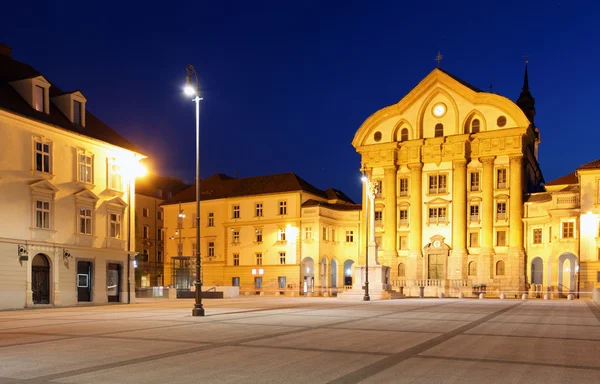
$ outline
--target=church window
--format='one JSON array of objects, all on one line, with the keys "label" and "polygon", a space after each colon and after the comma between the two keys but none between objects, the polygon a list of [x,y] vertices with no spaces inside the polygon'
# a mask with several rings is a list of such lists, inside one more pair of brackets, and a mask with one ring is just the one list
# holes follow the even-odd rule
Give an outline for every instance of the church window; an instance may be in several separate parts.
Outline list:
[{"label": "church window", "polygon": [[500,220],[505,220],[506,218],[506,202],[498,202],[497,205],[497,219]]},{"label": "church window", "polygon": [[401,209],[399,212],[399,224],[402,226],[407,226],[408,224],[408,210],[406,209]]},{"label": "church window", "polygon": [[506,189],[507,187],[507,170],[504,168],[499,168],[501,169],[497,169],[497,188],[500,189]]},{"label": "church window", "polygon": [[498,116],[497,123],[498,127],[504,127],[506,124],[507,120],[505,116],[500,116],[499,118]]},{"label": "church window", "polygon": [[574,222],[570,221],[571,222],[563,222],[562,225],[562,238],[574,238]]},{"label": "church window", "polygon": [[505,274],[505,265],[504,261],[501,260],[496,263],[496,275],[499,276],[504,276]]},{"label": "church window", "polygon": [[403,263],[399,263],[398,266],[398,276],[400,277],[404,277],[405,275],[405,264]]},{"label": "church window", "polygon": [[480,122],[478,119],[474,119],[471,124],[471,133],[479,133],[480,129]]},{"label": "church window", "polygon": [[403,142],[408,140],[409,133],[407,128],[403,128],[401,131],[401,141]]},{"label": "church window", "polygon": [[399,191],[400,196],[408,196],[408,178],[400,178],[400,182]]},{"label": "church window", "polygon": [[437,137],[443,137],[444,135],[443,128],[443,124],[439,123],[435,125],[435,132],[434,136]]},{"label": "church window", "polygon": [[479,191],[480,189],[480,173],[478,172],[471,172],[470,175],[470,190],[473,191]]},{"label": "church window", "polygon": [[446,193],[446,175],[440,174],[436,175],[430,175],[429,178],[429,193],[432,194]]},{"label": "church window", "polygon": [[542,230],[541,228],[537,228],[533,230],[533,244],[541,244],[542,242]]},{"label": "church window", "polygon": [[433,224],[446,223],[447,221],[447,211],[446,207],[432,207],[434,208],[429,208],[429,224]]},{"label": "church window", "polygon": [[471,276],[475,276],[477,271],[477,266],[475,261],[471,261],[468,265],[468,275]]},{"label": "church window", "polygon": [[496,232],[497,237],[496,246],[501,247],[506,246],[506,231],[502,230],[500,230]]},{"label": "church window", "polygon": [[469,247],[474,248],[480,247],[479,246],[479,233],[477,232],[470,232],[469,235]]},{"label": "church window", "polygon": [[378,142],[381,141],[382,137],[382,133],[379,131],[378,131],[374,133],[374,141]]}]

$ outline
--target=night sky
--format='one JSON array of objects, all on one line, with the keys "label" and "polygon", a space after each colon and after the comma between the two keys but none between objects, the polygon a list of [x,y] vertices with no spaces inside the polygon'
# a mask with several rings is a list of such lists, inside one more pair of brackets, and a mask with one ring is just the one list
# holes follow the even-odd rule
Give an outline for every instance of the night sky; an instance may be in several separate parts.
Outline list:
[{"label": "night sky", "polygon": [[540,161],[546,182],[573,171],[576,167],[600,157],[596,87],[600,84],[598,43],[600,3],[589,1],[474,1],[470,2],[402,1],[229,1],[157,2],[101,1],[95,7],[84,1],[3,2],[0,41],[13,47],[13,57],[35,67],[64,91],[80,89],[88,100],[87,109],[137,145],[151,158],[150,168],[159,174],[176,176],[193,182],[195,151],[195,111],[193,102],[181,92],[188,64],[193,64],[199,74],[204,100],[201,105],[201,177],[219,172],[244,177],[293,171],[319,188],[338,187],[358,201],[360,196],[360,159],[350,142],[363,120],[380,108],[397,102],[437,65],[434,58],[439,49],[443,55],[442,68],[484,90],[490,89],[516,101],[523,81],[524,53],[529,53],[529,85],[536,100],[536,124],[541,131]]}]

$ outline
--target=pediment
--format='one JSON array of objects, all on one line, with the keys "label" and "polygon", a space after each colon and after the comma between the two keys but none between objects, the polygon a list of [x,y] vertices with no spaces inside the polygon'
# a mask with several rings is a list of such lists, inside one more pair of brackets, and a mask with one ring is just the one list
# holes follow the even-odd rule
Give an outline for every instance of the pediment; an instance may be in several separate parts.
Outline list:
[{"label": "pediment", "polygon": [[427,253],[435,253],[442,252],[446,253],[447,252],[451,249],[449,245],[445,243],[445,237],[441,235],[438,234],[431,237],[429,243],[422,249]]},{"label": "pediment", "polygon": [[99,197],[91,191],[86,189],[83,190],[75,194],[76,201],[79,202],[91,203],[95,204],[99,199]]},{"label": "pediment", "polygon": [[128,204],[121,198],[117,196],[107,201],[106,203],[111,206],[122,209],[128,207]]},{"label": "pediment", "polygon": [[438,197],[424,203],[427,205],[438,204],[449,204],[453,201]]},{"label": "pediment", "polygon": [[60,190],[50,182],[47,180],[39,180],[29,184],[30,189],[35,192],[40,193],[48,194],[50,195],[54,195]]},{"label": "pediment", "polygon": [[473,196],[469,198],[469,201],[472,202],[481,202],[482,200],[482,198],[478,196]]},{"label": "pediment", "polygon": [[495,199],[504,199],[508,200],[509,199],[509,195],[507,194],[499,194],[494,196]]}]

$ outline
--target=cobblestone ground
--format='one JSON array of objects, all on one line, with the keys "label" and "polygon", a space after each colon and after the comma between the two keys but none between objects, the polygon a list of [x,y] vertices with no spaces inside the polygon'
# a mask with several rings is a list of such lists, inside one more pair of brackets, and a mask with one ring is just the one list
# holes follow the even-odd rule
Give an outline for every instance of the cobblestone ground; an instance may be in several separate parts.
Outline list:
[{"label": "cobblestone ground", "polygon": [[205,301],[206,317],[190,317],[193,301],[143,301],[136,304],[0,312],[0,383],[186,383],[483,383],[600,383],[600,310],[589,301],[539,300],[410,299],[372,302],[347,301],[331,298],[245,298]]}]

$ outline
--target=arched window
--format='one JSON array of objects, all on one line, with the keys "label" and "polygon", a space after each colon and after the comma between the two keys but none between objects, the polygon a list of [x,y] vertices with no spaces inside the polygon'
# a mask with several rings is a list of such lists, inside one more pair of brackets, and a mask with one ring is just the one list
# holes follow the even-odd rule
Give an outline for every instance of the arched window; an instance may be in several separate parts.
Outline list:
[{"label": "arched window", "polygon": [[403,128],[401,131],[401,141],[403,142],[408,140],[408,137],[409,133],[407,128]]},{"label": "arched window", "polygon": [[480,132],[480,122],[478,119],[474,119],[471,124],[471,133],[476,133]]},{"label": "arched window", "polygon": [[443,124],[439,123],[435,125],[435,137],[443,137],[444,133],[443,132]]},{"label": "arched window", "polygon": [[405,265],[403,263],[399,263],[398,266],[398,276],[400,277],[404,277],[405,275]]},{"label": "arched window", "polygon": [[468,264],[468,275],[471,276],[475,276],[476,274],[477,266],[475,261],[473,261]]},{"label": "arched window", "polygon": [[504,261],[501,260],[496,263],[496,275],[499,276],[504,276],[505,274],[505,265]]}]

